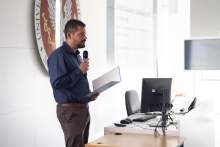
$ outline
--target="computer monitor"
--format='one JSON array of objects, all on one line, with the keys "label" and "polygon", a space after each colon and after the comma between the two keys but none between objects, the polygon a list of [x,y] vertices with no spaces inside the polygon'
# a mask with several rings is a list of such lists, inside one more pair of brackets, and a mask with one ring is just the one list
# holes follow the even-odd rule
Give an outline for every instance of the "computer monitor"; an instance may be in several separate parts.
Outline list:
[{"label": "computer monitor", "polygon": [[220,60],[219,56],[220,52],[220,38],[205,38],[203,39],[193,39],[185,40],[184,43],[184,54],[185,70],[220,70],[220,63],[219,65]]},{"label": "computer monitor", "polygon": [[143,78],[142,81],[142,86],[141,105],[141,113],[151,112],[160,111],[164,110],[163,104],[169,105],[171,102],[171,88],[172,78]]}]

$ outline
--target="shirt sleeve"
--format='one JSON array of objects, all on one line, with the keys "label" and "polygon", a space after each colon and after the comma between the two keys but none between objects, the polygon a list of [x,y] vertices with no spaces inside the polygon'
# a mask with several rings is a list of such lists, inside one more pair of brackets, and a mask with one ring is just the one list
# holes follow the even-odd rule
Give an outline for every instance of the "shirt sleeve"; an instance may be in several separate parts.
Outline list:
[{"label": "shirt sleeve", "polygon": [[85,103],[89,103],[91,100],[91,98],[89,97],[85,97],[80,99],[80,103],[85,104]]},{"label": "shirt sleeve", "polygon": [[64,56],[62,53],[58,53],[54,55],[48,60],[48,68],[49,72],[50,80],[52,87],[54,90],[59,89],[69,88],[73,86],[79,79],[83,77],[83,73],[77,66],[76,69],[69,73],[68,72],[65,61]]}]

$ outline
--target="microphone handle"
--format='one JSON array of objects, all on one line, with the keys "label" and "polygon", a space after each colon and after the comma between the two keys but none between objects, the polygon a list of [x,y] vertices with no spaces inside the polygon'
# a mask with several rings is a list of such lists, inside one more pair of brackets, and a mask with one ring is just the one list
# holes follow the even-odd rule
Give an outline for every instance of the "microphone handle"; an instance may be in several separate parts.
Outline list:
[{"label": "microphone handle", "polygon": [[84,75],[84,78],[88,79],[87,78],[87,71]]},{"label": "microphone handle", "polygon": [[[87,80],[87,71],[84,75],[84,76]],[[83,61],[86,59],[88,58],[83,58]]]}]

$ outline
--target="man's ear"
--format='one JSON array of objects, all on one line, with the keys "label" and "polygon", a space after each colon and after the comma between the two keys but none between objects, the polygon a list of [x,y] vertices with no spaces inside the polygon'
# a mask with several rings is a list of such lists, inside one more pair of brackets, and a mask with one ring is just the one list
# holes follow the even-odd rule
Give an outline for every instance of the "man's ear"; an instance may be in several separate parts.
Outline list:
[{"label": "man's ear", "polygon": [[71,39],[70,40],[72,39],[72,34],[73,33],[69,32],[67,34],[67,39]]}]

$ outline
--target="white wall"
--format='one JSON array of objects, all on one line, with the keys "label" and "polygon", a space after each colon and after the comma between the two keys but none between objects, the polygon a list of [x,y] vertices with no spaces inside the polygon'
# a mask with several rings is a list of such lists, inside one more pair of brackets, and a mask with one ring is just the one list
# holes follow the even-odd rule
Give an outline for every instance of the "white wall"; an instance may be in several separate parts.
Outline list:
[{"label": "white wall", "polygon": [[[62,130],[56,116],[56,104],[54,100],[48,74],[43,65],[38,52],[35,36],[34,25],[34,0],[0,0],[0,71],[0,146],[5,147],[60,147],[64,146],[64,139]],[[176,92],[193,92],[194,86],[194,73],[183,70],[183,39],[192,37],[192,27],[197,25],[190,24],[190,4],[190,0],[177,0],[177,13],[169,13],[166,8],[162,8],[162,0],[158,0],[157,32],[158,40],[158,63],[159,77],[173,77],[176,87]],[[109,70],[106,66],[106,21],[107,4],[106,0],[80,0],[81,14],[82,21],[86,23],[87,27],[87,37],[86,48],[89,52],[90,62],[90,68],[88,76],[91,83],[91,81]],[[90,141],[93,140],[103,134],[103,127],[121,119],[126,116],[124,96],[125,91],[131,89],[139,90],[139,95],[141,85],[136,86],[137,83],[141,83],[141,76],[139,81],[130,82],[122,78],[122,82],[111,89],[101,94],[97,101],[90,103],[91,120],[90,135]],[[218,27],[214,26],[215,30],[208,31],[206,35],[214,36],[219,33]],[[211,14],[215,14],[217,6],[207,7]],[[156,67],[152,67],[147,76],[154,76]],[[206,29],[198,27],[194,33],[197,37],[199,32]],[[131,75],[131,79],[135,75],[142,75],[143,73],[133,71]],[[203,6],[194,8],[201,10],[207,5],[204,0]],[[210,82],[201,84],[207,87],[214,85]],[[193,4],[200,3],[200,0],[193,0]],[[151,63],[147,63],[147,65],[155,65],[153,58]],[[214,16],[213,21],[217,26],[218,22]],[[148,52],[152,55],[155,56],[154,50]],[[127,75],[126,70],[121,75]],[[138,60],[138,56],[136,59],[130,58],[130,60]],[[201,14],[196,11],[197,16]],[[206,91],[201,89],[196,91]],[[215,83],[216,87],[220,84]],[[213,0],[214,4],[218,2]]]},{"label": "white wall", "polygon": [[[220,17],[219,19],[220,11],[219,7],[220,5],[220,1],[216,0],[206,1],[208,0],[194,0],[190,2],[191,7],[190,10],[190,17],[191,15],[190,22],[190,37],[193,38],[219,38],[220,36]],[[210,95],[214,95],[214,94],[218,95],[218,93],[220,85],[220,73],[219,69],[214,71],[195,71],[195,93],[201,97],[199,98],[206,99]],[[216,113],[220,115],[220,107],[216,106]],[[216,99],[216,104],[220,103],[220,99]]]},{"label": "white wall", "polygon": [[218,0],[191,0],[190,5],[191,3],[191,7],[190,12],[191,10],[190,27],[191,30],[190,35],[192,37],[209,37],[220,36],[220,20],[219,16],[220,12],[219,5],[220,7],[220,1]]},{"label": "white wall", "polygon": [[[220,36],[220,16],[219,18],[220,11],[219,7],[220,5],[220,1],[216,0],[191,0],[191,18],[190,27],[191,31],[190,36],[193,38],[207,38],[211,37],[211,38]],[[215,111],[217,115],[215,117],[215,123],[219,125],[220,115],[220,109],[219,105],[220,101],[219,99],[220,77],[220,72],[219,70],[217,71],[195,71],[195,93],[200,96],[204,99],[208,98],[211,95],[217,95],[216,99],[215,100]],[[215,135],[215,145],[216,147],[220,146],[219,135],[220,137],[219,131],[220,127],[219,129],[218,125],[215,125],[216,134]]]},{"label": "white wall", "polygon": [[[0,74],[0,136],[0,146],[3,147],[59,147],[64,146],[64,137],[59,123],[56,117],[56,104],[54,100],[52,90],[49,81],[49,76],[43,65],[39,55],[35,37],[34,22],[34,0],[7,0],[5,1],[1,0],[0,3],[0,66],[1,71]],[[106,38],[102,36],[106,36],[106,0],[95,0],[91,1],[87,0],[80,0],[82,19],[87,25],[88,39],[87,44],[87,48],[90,52],[91,62],[91,68],[90,72],[93,74],[97,74],[95,69],[97,69],[105,65],[105,62],[97,62],[101,60],[105,61]],[[94,135],[94,121],[91,124],[91,140]],[[91,103],[91,111],[92,119],[94,120],[95,114]],[[95,58],[99,54],[99,59]]]},{"label": "white wall", "polygon": [[[0,70],[1,68],[0,77],[0,147],[60,147],[64,146],[64,137],[59,123],[56,117],[56,104],[54,100],[51,86],[49,82],[49,76],[42,63],[38,50],[35,37],[34,20],[34,6],[35,0],[0,0]],[[81,16],[82,21],[86,23],[87,37],[86,48],[89,52],[90,64],[90,69],[88,72],[88,77],[90,82],[110,69],[106,67],[106,39],[107,33],[106,29],[107,25],[107,0],[80,0]],[[141,80],[143,73],[139,72],[142,67],[138,67],[130,73],[129,79],[138,78],[139,81],[134,80],[131,82],[123,79],[124,75],[127,75],[127,70],[122,71],[122,82],[105,92],[101,94],[97,101],[90,103],[91,120],[90,135],[89,141],[93,140],[98,137],[104,134],[104,126],[108,125],[126,116],[125,101],[125,90],[138,89],[140,94],[141,88]],[[148,60],[152,60],[152,63],[146,63],[151,67],[145,67],[148,71],[146,76],[155,76],[156,70],[154,57],[156,57],[152,49],[148,51]],[[132,59],[138,61],[139,55]]]},{"label": "white wall", "polygon": [[[216,0],[209,1],[207,0],[176,0],[176,12],[172,13],[169,12],[169,5],[173,3],[168,3],[167,7],[163,5],[164,0],[158,0],[158,34],[157,32],[158,40],[158,73],[159,77],[172,77],[174,82],[173,85],[173,93],[184,93],[190,97],[193,98],[194,95],[199,95],[198,100],[204,100],[210,96],[217,93],[220,84],[219,80],[220,78],[219,71],[184,71],[184,39],[197,38],[219,37],[219,28],[220,20],[219,16],[220,12],[219,8],[220,2]],[[217,109],[216,112],[220,114],[220,109]],[[171,0],[168,2],[172,2]]]},{"label": "white wall", "polygon": [[0,25],[0,84],[1,82],[0,91],[0,146],[9,147],[17,146],[18,147],[28,147],[59,146],[63,146],[63,138],[62,131],[56,119],[55,106],[56,105],[54,101],[51,87],[49,81],[49,77],[42,63],[39,55],[35,38],[34,23],[34,0],[19,0],[21,1],[11,0],[4,1],[0,0],[0,16],[1,20]]},{"label": "white wall", "polygon": [[[157,32],[158,40],[157,44],[158,48],[158,78],[164,78],[169,77],[173,78],[172,90],[173,94],[184,93],[189,94],[194,93],[194,85],[193,72],[184,71],[184,39],[189,38],[190,36],[190,0],[177,0],[173,1],[169,0],[167,4],[162,0],[158,0],[158,6],[157,4],[158,9],[157,18],[158,28]],[[175,6],[176,11],[170,11],[170,7],[174,8]]]}]

